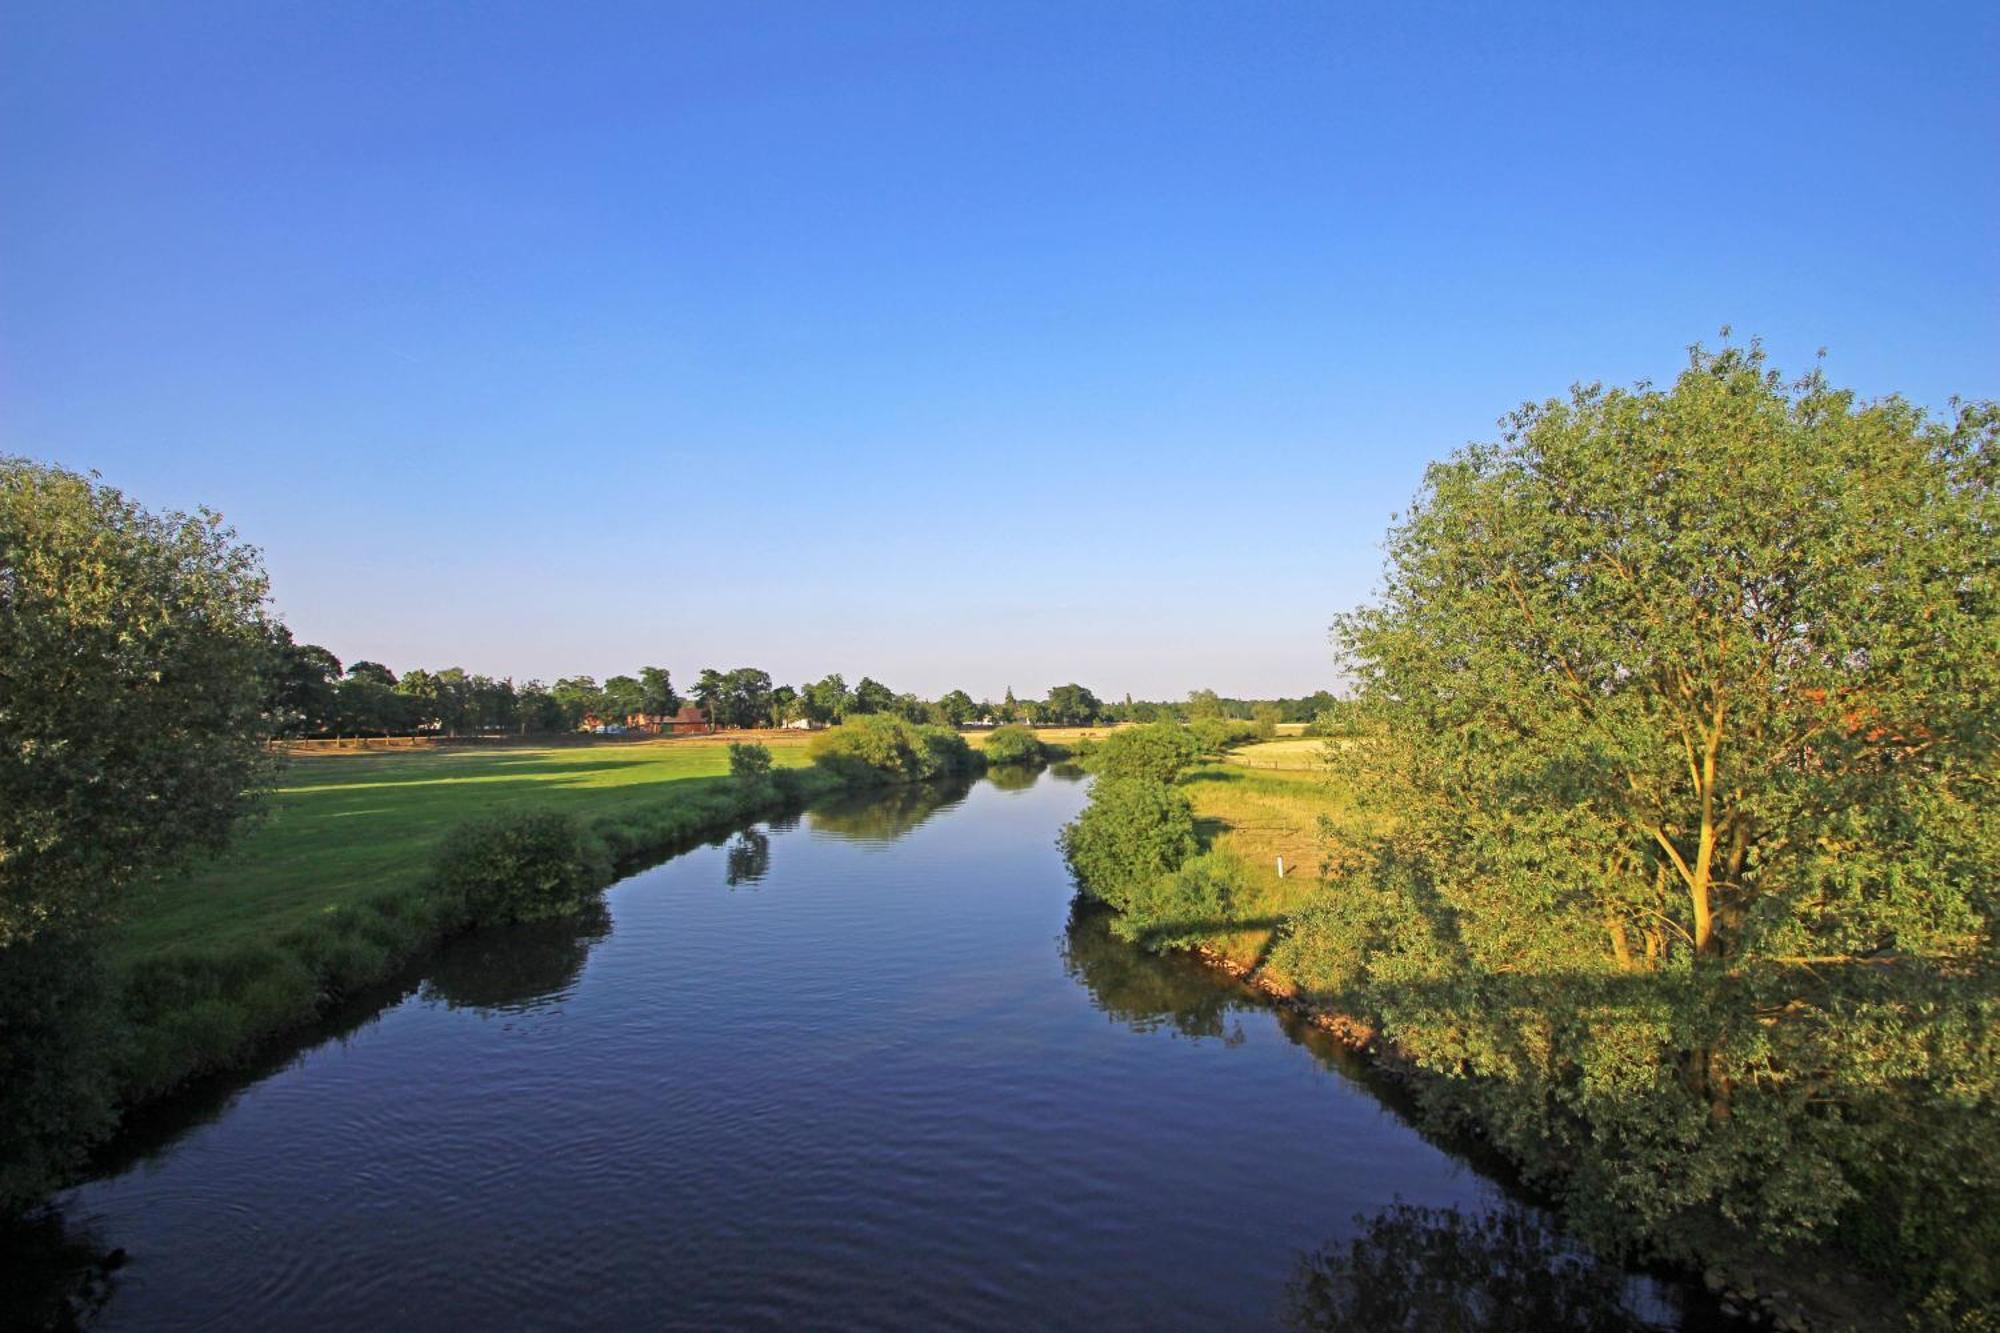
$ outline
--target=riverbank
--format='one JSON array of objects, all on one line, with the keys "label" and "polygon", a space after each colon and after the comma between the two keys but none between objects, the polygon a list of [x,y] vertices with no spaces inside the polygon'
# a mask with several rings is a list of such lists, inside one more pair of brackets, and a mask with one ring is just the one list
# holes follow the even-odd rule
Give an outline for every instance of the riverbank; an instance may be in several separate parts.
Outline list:
[{"label": "riverbank", "polygon": [[[1392,1025],[1374,1013],[1351,1012],[1332,1002],[1319,977],[1291,975],[1291,968],[1324,966],[1317,951],[1338,944],[1319,935],[1289,939],[1296,918],[1338,900],[1361,847],[1388,830],[1381,818],[1363,812],[1344,776],[1297,741],[1240,747],[1181,774],[1174,785],[1192,804],[1202,852],[1227,854],[1237,861],[1229,904],[1186,950],[1194,958],[1339,1041],[1407,1090],[1413,1103],[1440,1133],[1492,1142],[1482,1117],[1480,1082],[1436,1073],[1398,1044]],[[1853,1257],[1832,1246],[1773,1248],[1757,1244],[1719,1215],[1702,1218],[1689,1213],[1678,1219],[1671,1246],[1652,1247],[1651,1238],[1635,1238],[1658,1261],[1703,1283],[1731,1313],[1768,1326],[1790,1329],[1864,1329],[1904,1325],[1909,1308],[1886,1282],[1860,1273]],[[1538,1172],[1545,1186],[1555,1165],[1543,1161]]]}]

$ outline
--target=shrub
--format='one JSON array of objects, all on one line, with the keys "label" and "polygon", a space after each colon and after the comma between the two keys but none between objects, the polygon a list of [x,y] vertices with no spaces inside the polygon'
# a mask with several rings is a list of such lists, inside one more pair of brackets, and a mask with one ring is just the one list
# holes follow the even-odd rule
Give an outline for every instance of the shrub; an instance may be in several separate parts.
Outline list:
[{"label": "shrub", "polygon": [[1198,848],[1192,805],[1184,794],[1162,782],[1136,778],[1099,778],[1084,812],[1062,830],[1060,844],[1082,891],[1123,910],[1148,883],[1174,873]]},{"label": "shrub", "polygon": [[762,744],[733,742],[728,747],[731,778],[743,786],[757,786],[769,781],[773,767],[773,758],[768,748]]},{"label": "shrub", "polygon": [[446,902],[460,909],[469,924],[540,920],[572,914],[587,905],[610,876],[602,849],[574,817],[560,812],[529,811],[504,814],[461,824],[443,842],[435,860],[434,888]]},{"label": "shrub", "polygon": [[1020,725],[1006,725],[995,729],[988,737],[984,752],[989,764],[1038,764],[1046,760],[1046,747],[1030,728]]},{"label": "shrub", "polygon": [[1102,778],[1110,780],[1134,779],[1160,783],[1171,783],[1200,757],[1200,747],[1193,730],[1174,722],[1161,722],[1114,731],[1093,749],[1089,764]]},{"label": "shrub", "polygon": [[915,782],[974,771],[981,760],[961,736],[950,728],[919,725],[890,714],[866,714],[850,718],[840,726],[816,736],[810,748],[814,764],[848,781],[884,783]]},{"label": "shrub", "polygon": [[1229,918],[1245,887],[1245,867],[1239,858],[1226,852],[1211,851],[1189,858],[1173,873],[1133,885],[1121,913],[1112,919],[1111,930],[1120,937],[1156,952],[1195,946],[1229,928]]},{"label": "shrub", "polygon": [[1193,721],[1188,728],[1198,744],[1201,755],[1208,757],[1219,756],[1228,749],[1256,738],[1258,733],[1256,724],[1244,720],[1210,717]]}]

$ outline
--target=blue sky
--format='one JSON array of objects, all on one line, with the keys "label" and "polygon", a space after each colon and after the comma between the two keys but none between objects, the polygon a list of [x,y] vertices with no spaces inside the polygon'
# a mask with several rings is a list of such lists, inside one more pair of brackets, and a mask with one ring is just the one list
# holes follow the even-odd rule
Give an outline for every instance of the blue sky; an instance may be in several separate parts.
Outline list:
[{"label": "blue sky", "polygon": [[1334,681],[1326,624],[1376,585],[1382,533],[1431,460],[1494,430],[1503,411],[1581,380],[1663,379],[1725,322],[1800,370],[1823,345],[1837,382],[1927,402],[2000,394],[2000,7],[1967,5],[910,4],[892,5],[15,4],[0,22],[0,449],[94,470],[152,506],[212,505],[264,551],[288,623],[344,657],[532,676],[760,664],[781,678],[870,673],[904,690],[1036,693],[1072,677],[1106,694],[1303,693]]}]

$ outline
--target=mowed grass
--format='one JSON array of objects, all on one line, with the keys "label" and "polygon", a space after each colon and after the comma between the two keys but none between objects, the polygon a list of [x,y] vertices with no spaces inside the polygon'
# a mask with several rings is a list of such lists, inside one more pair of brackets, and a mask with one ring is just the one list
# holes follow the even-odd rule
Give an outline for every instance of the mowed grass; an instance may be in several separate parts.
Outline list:
[{"label": "mowed grass", "polygon": [[263,815],[224,856],[145,896],[112,935],[111,960],[124,963],[172,947],[221,948],[273,939],[324,914],[388,890],[414,886],[426,872],[433,847],[460,821],[522,807],[564,810],[589,818],[655,804],[681,784],[710,784],[728,774],[727,742],[752,738],[769,746],[779,766],[804,765],[806,735],[774,731],[749,737],[699,737],[543,747],[449,748],[308,755],[291,758]]},{"label": "mowed grass", "polygon": [[[1246,924],[1240,929],[1213,938],[1210,948],[1246,968],[1260,965],[1275,938],[1279,922],[1327,890],[1321,866],[1337,845],[1357,846],[1380,830],[1375,818],[1359,809],[1345,777],[1322,762],[1286,768],[1250,766],[1239,759],[1245,752],[1300,745],[1298,741],[1280,740],[1240,748],[1223,761],[1203,766],[1181,780],[1194,806],[1200,833],[1210,846],[1236,854],[1249,868],[1249,889],[1233,914]],[[1316,739],[1306,742],[1317,756],[1323,754],[1324,743]],[[1275,867],[1278,856],[1285,858],[1286,874],[1281,880]]]}]

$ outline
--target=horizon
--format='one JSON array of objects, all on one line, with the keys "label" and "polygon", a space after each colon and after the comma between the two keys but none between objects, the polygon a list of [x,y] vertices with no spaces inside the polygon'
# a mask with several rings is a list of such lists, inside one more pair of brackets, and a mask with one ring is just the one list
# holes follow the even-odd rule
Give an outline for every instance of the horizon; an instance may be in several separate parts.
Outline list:
[{"label": "horizon", "polygon": [[1341,687],[1326,628],[1376,587],[1383,534],[1435,461],[1573,382],[1665,382],[1724,325],[1763,341],[1776,368],[1926,405],[2000,395],[2000,249],[1992,244],[2000,91],[1986,71],[2000,16],[1987,8],[1495,12],[1448,6],[1409,11],[1060,9],[600,9],[588,14],[106,7],[10,14],[0,92],[0,450],[98,474],[148,509],[212,507],[266,556],[276,607],[296,636],[342,658],[526,679],[759,666],[781,683],[869,675],[900,691],[1031,697],[1073,680],[1104,698],[1295,697]]}]

